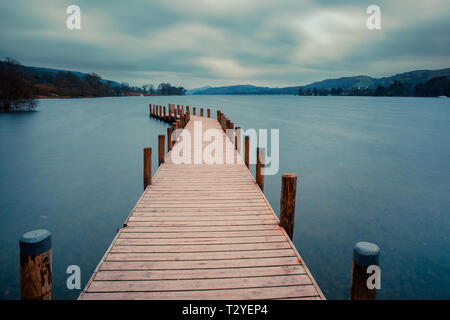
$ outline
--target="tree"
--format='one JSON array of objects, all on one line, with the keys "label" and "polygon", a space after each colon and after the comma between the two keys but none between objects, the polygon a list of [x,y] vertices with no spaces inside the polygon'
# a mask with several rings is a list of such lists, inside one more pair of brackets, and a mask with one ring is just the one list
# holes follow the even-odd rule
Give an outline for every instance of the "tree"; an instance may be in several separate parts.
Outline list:
[{"label": "tree", "polygon": [[0,65],[0,111],[8,112],[19,111],[29,111],[34,110],[37,104],[32,95],[32,85],[24,78],[23,74],[19,71],[20,63],[10,58],[6,58],[5,63]]},{"label": "tree", "polygon": [[435,77],[431,79],[424,83],[417,84],[414,89],[414,95],[416,96],[427,97],[450,96],[450,78],[443,76],[441,77]]}]

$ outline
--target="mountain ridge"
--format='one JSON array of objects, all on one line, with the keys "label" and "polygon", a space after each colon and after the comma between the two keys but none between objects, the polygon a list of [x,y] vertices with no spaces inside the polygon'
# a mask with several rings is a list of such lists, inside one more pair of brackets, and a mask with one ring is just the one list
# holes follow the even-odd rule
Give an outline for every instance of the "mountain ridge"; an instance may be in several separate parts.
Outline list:
[{"label": "mountain ridge", "polygon": [[354,88],[358,89],[363,88],[375,88],[379,86],[386,87],[397,81],[407,84],[412,87],[420,83],[424,83],[432,78],[440,76],[445,76],[450,77],[450,68],[433,70],[415,70],[397,74],[387,77],[376,78],[364,75],[327,79],[300,86],[280,87],[264,87],[254,86],[249,84],[228,86],[212,87],[202,90],[202,88],[192,89],[187,91],[194,91],[193,95],[228,94],[239,94],[243,95],[248,94],[297,94],[299,89],[329,89],[336,88],[349,89]]}]

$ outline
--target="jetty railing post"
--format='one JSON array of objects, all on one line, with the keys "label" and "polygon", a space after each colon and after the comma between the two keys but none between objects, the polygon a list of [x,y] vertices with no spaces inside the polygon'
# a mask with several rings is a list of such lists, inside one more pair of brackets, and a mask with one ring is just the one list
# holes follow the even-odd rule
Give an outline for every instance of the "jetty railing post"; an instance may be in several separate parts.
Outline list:
[{"label": "jetty railing post", "polygon": [[193,107],[193,115],[196,115],[196,107]]},{"label": "jetty railing post", "polygon": [[51,234],[48,230],[42,229],[38,229],[26,233],[19,239],[20,255],[20,285],[21,299],[26,300],[52,300],[52,247]]},{"label": "jetty railing post", "polygon": [[235,147],[239,154],[240,152],[241,154],[241,129],[240,127],[236,127],[235,130]]},{"label": "jetty railing post", "polygon": [[164,144],[165,140],[165,135],[159,135],[158,138],[158,143],[159,163],[159,167],[164,161],[164,156],[165,148]]},{"label": "jetty railing post", "polygon": [[217,110],[217,120],[220,124],[220,112],[221,114],[220,110]]},{"label": "jetty railing post", "polygon": [[264,192],[264,175],[265,155],[265,149],[260,147],[257,147],[257,155],[256,174],[256,181],[262,192]]},{"label": "jetty railing post", "polygon": [[171,151],[172,147],[172,127],[168,127],[167,130],[167,138],[168,152]]},{"label": "jetty railing post", "polygon": [[172,125],[172,136],[171,134],[172,138],[171,137],[172,141],[172,148],[173,146],[176,142],[176,132],[175,130],[177,129],[177,125],[176,122],[173,122]]},{"label": "jetty railing post", "polygon": [[294,226],[295,204],[296,198],[297,176],[292,173],[285,173],[282,177],[281,191],[280,204],[280,219],[279,224],[286,232],[291,239],[293,236]]},{"label": "jetty railing post", "polygon": [[211,111],[209,107],[207,110],[207,117],[210,118],[211,116]]},{"label": "jetty railing post", "polygon": [[143,175],[144,175],[143,179],[144,187],[144,191],[147,187],[147,186],[151,184],[152,172],[151,152],[151,148],[144,148],[144,153],[143,151],[144,159],[144,170]]},{"label": "jetty railing post", "polygon": [[166,106],[164,106],[163,109],[163,120],[166,121]]},{"label": "jetty railing post", "polygon": [[149,114],[150,118],[152,115],[152,106],[153,105],[149,104]]},{"label": "jetty railing post", "polygon": [[203,117],[203,108],[201,108],[200,111],[200,116]]},{"label": "jetty railing post", "polygon": [[250,153],[249,155],[250,143],[250,137],[247,135],[246,135],[244,141],[244,145],[245,150],[244,152],[245,160],[245,164],[249,169],[249,159]]},{"label": "jetty railing post", "polygon": [[[377,245],[369,242],[359,242],[354,245],[353,252],[352,275],[350,290],[350,300],[375,300],[376,298],[377,288],[369,289],[367,281],[369,277],[373,277],[372,273],[367,273],[368,266],[375,266],[379,267],[379,260],[380,250]],[[375,270],[375,272],[379,272],[379,270]]]}]

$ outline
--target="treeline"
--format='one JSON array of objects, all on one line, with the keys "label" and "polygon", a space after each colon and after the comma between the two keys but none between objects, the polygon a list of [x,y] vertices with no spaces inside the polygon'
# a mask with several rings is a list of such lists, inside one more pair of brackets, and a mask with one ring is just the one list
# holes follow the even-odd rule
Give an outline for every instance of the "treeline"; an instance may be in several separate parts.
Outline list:
[{"label": "treeline", "polygon": [[17,61],[6,57],[5,61],[0,61],[0,111],[14,111],[31,110],[35,108],[36,102],[32,98],[49,97],[103,97],[118,96],[141,95],[184,95],[186,90],[182,87],[175,87],[168,83],[161,83],[156,87],[150,84],[141,87],[131,86],[127,83],[119,83],[102,79],[98,74],[94,73],[87,74],[61,71],[45,71],[49,69],[27,67],[22,65]]},{"label": "treeline", "polygon": [[346,89],[340,88],[323,89],[319,88],[299,88],[298,95],[303,96],[349,96],[384,96],[407,97],[429,97],[450,96],[450,79],[445,76],[440,77],[435,77],[423,83],[419,83],[413,87],[407,83],[403,83],[399,81],[395,81],[387,87],[382,86],[378,86],[375,88],[350,88]]}]

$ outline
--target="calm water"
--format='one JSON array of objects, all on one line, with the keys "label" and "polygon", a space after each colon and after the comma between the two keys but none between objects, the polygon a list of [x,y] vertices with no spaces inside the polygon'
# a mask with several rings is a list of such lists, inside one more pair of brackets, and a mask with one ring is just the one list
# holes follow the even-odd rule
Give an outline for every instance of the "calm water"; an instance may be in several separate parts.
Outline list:
[{"label": "calm water", "polygon": [[[25,114],[0,114],[0,299],[19,299],[19,261],[18,240],[24,232],[38,228],[48,228],[53,235],[54,298],[71,299],[78,297],[79,291],[66,289],[66,266],[73,264],[81,266],[83,287],[142,192],[142,150],[144,146],[157,147],[157,135],[165,132],[166,125],[148,117],[148,103],[212,106],[214,116],[217,106],[242,128],[280,128],[280,174],[265,177],[265,192],[275,211],[279,212],[280,181],[282,172],[294,172],[299,176],[294,242],[328,299],[347,299],[349,287],[353,244],[359,241],[372,241],[381,247],[382,287],[378,297],[386,299],[450,298],[450,141],[450,99],[438,99],[347,97],[239,96],[187,96],[183,97],[140,97],[58,100],[41,100],[37,112]],[[158,164],[153,156],[153,169]]]}]

